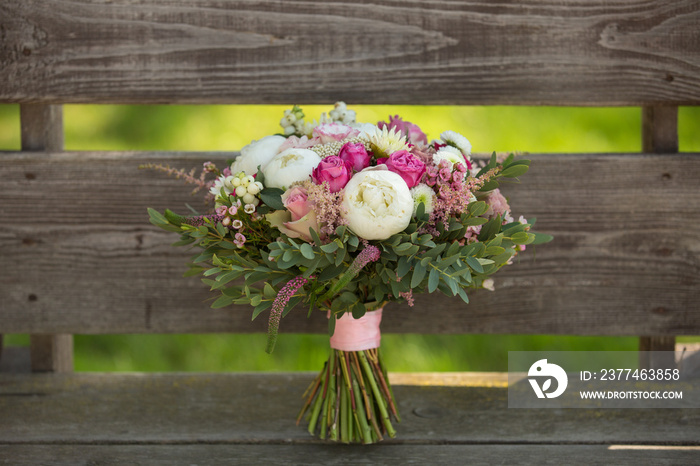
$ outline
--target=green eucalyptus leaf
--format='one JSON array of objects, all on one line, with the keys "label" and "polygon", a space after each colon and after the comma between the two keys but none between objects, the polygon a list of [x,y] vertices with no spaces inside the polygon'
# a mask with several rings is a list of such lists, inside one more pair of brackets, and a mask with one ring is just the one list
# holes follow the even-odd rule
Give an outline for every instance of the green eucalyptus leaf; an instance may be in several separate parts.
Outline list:
[{"label": "green eucalyptus leaf", "polygon": [[313,248],[309,243],[303,243],[300,247],[301,254],[306,258],[311,260],[312,258],[313,260],[315,256]]},{"label": "green eucalyptus leaf", "polygon": [[282,189],[276,188],[265,188],[259,192],[259,196],[262,202],[271,208],[275,210],[281,210],[285,209],[284,205],[281,199],[281,197],[284,192]]}]

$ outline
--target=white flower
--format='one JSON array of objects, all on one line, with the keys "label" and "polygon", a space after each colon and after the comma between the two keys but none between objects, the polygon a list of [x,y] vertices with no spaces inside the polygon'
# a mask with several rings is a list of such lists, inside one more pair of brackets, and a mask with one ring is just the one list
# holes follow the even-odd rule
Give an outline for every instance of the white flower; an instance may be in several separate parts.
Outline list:
[{"label": "white flower", "polygon": [[464,164],[465,160],[464,156],[460,150],[454,147],[450,146],[446,146],[438,150],[433,156],[433,163],[437,166],[443,160],[447,160],[450,164],[450,170],[455,164],[460,163]]},{"label": "white flower", "polygon": [[231,166],[231,171],[234,175],[241,171],[248,175],[256,175],[258,165],[263,167],[276,155],[278,148],[287,140],[283,136],[275,135],[269,135],[257,141],[252,142],[241,149],[241,154],[235,160]]},{"label": "white flower", "polygon": [[491,278],[486,278],[482,283],[483,288],[484,288],[491,291],[495,291],[494,280]]},{"label": "white flower", "polygon": [[222,188],[227,195],[231,194],[236,188],[232,186],[231,181],[234,177],[230,176],[229,177],[221,176],[216,179],[209,192],[215,197],[219,196]]},{"label": "white flower", "polygon": [[388,157],[395,152],[402,150],[408,150],[409,148],[406,142],[406,138],[402,135],[401,131],[396,128],[387,129],[386,125],[382,130],[375,126],[371,132],[367,131],[363,137],[369,142],[373,151],[377,157]]},{"label": "white flower", "polygon": [[425,213],[431,214],[434,208],[433,204],[434,190],[424,183],[420,183],[410,190],[414,202],[413,215],[415,215],[417,209],[419,204],[423,203],[425,207]]},{"label": "white flower", "polygon": [[284,189],[295,182],[308,180],[313,170],[321,161],[321,157],[316,152],[306,149],[291,148],[286,150],[275,156],[269,162],[262,170],[265,178],[263,183],[268,187],[274,187]]},{"label": "white flower", "polygon": [[377,126],[371,123],[352,123],[348,124],[359,131],[358,137],[367,140],[369,136],[367,136],[374,133],[378,130]]},{"label": "white flower", "polygon": [[359,237],[370,240],[380,240],[388,238],[394,234],[402,231],[409,225],[413,209],[413,200],[407,185],[399,175],[388,170],[385,165],[367,168],[355,175],[344,188],[343,206],[344,210],[343,217],[347,220],[349,228]]},{"label": "white flower", "polygon": [[470,155],[472,148],[471,144],[467,138],[460,134],[453,131],[446,131],[440,134],[441,140],[445,142],[445,143],[458,149],[463,153],[465,157]]}]

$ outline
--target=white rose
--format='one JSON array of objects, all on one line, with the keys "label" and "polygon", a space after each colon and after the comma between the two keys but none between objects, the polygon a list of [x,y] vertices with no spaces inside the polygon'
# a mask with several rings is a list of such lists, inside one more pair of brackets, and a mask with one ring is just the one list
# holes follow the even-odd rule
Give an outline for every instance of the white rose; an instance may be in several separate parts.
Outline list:
[{"label": "white rose", "polygon": [[257,141],[252,142],[241,149],[241,154],[235,160],[231,166],[231,173],[235,174],[242,171],[249,175],[255,175],[257,172],[257,167],[260,166],[264,167],[277,153],[278,149],[287,139],[278,135],[269,135]]},{"label": "white rose", "polygon": [[274,156],[262,170],[265,178],[263,183],[268,187],[274,187],[284,189],[289,186],[294,182],[308,180],[314,168],[321,162],[321,158],[316,152],[306,149],[293,148],[284,151]]},{"label": "white rose", "polygon": [[347,220],[349,228],[359,237],[370,240],[379,240],[386,239],[394,234],[402,231],[409,225],[413,210],[413,201],[412,196],[407,185],[401,176],[388,170],[385,165],[367,168],[355,175],[348,183],[344,189],[343,207],[345,211],[343,217]]}]

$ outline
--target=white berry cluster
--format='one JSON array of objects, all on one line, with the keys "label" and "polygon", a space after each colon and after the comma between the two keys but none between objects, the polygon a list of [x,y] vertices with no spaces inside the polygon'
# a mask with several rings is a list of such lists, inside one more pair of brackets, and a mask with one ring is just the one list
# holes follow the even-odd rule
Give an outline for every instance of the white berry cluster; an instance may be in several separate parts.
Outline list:
[{"label": "white berry cluster", "polygon": [[347,109],[346,103],[341,101],[334,104],[334,109],[329,112],[330,121],[342,123],[348,125],[356,122],[356,112],[352,110]]},{"label": "white berry cluster", "polygon": [[306,134],[307,132],[306,124],[304,120],[304,114],[300,107],[295,105],[292,109],[285,110],[283,117],[280,122],[286,136],[297,134]]},{"label": "white berry cluster", "polygon": [[320,121],[306,122],[304,119],[305,116],[301,108],[295,105],[292,109],[285,110],[283,118],[279,121],[285,136],[297,135],[302,136],[304,135],[311,136],[314,128],[320,124],[336,122],[344,124],[350,124],[355,123],[356,116],[356,112],[348,109],[344,102],[336,102],[333,109],[327,113],[322,113],[320,117]]},{"label": "white berry cluster", "polygon": [[227,192],[239,198],[243,204],[251,204],[256,207],[260,202],[260,199],[257,197],[263,188],[263,184],[255,180],[253,176],[247,175],[243,172],[240,172],[235,175],[226,177],[223,181],[223,186],[226,191]]}]

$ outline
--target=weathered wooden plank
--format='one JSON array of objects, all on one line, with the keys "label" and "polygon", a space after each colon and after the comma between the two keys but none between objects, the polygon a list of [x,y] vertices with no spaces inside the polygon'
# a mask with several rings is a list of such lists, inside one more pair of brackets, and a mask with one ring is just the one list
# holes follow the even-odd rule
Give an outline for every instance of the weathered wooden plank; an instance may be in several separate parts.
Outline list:
[{"label": "weathered wooden plank", "polygon": [[[22,151],[41,151],[50,152],[62,151],[64,142],[63,121],[63,110],[61,105],[23,104],[20,108],[21,136]],[[31,336],[31,364],[32,370],[42,372],[49,371],[70,372],[73,368],[73,346],[72,335],[57,335],[43,334]]]},{"label": "weathered wooden plank", "polygon": [[649,105],[653,104],[696,105],[700,102],[700,7],[696,1],[632,0],[487,2],[417,1],[289,2],[265,1],[167,0],[94,2],[55,0],[5,0],[0,7],[3,25],[0,59],[0,101],[56,103],[73,102],[158,103],[326,103],[341,99],[354,103],[443,104]]},{"label": "weathered wooden plank", "polygon": [[183,465],[204,464],[213,466],[237,464],[254,465],[267,465],[283,460],[284,464],[310,466],[371,464],[442,465],[469,464],[584,464],[607,466],[611,464],[635,466],[641,464],[668,465],[696,465],[700,447],[639,445],[507,445],[496,443],[492,445],[381,445],[370,447],[335,445],[199,445],[195,444],[179,445],[0,445],[0,458],[7,458],[7,464],[18,466],[24,465],[49,464],[56,466],[90,466],[98,464],[161,465]]},{"label": "weathered wooden plank", "polygon": [[[507,185],[514,211],[538,218],[537,229],[555,235],[555,241],[523,255],[519,263],[496,275],[497,292],[480,291],[472,294],[470,306],[438,294],[418,297],[415,309],[395,305],[385,315],[384,330],[390,332],[445,333],[536,333],[622,335],[664,335],[697,334],[700,326],[697,303],[700,299],[700,231],[700,193],[696,187],[700,174],[700,157],[689,155],[532,155],[532,169],[521,185]],[[222,160],[231,154],[80,153],[30,154],[6,154],[0,169],[0,253],[4,265],[0,270],[0,333],[99,333],[265,331],[265,317],[251,324],[249,307],[210,310],[207,300],[213,297],[197,278],[181,279],[190,251],[169,246],[177,237],[149,225],[145,211],[148,206],[160,209],[191,204],[200,208],[199,197],[192,198],[187,187],[158,173],[136,170],[140,163],[155,160],[190,169],[209,159]],[[323,314],[307,320],[302,310],[283,320],[282,332],[326,332]]]},{"label": "weathered wooden plank", "polygon": [[[322,444],[327,443],[311,437],[304,427],[294,424],[302,401],[300,397],[314,374],[306,373],[240,373],[236,374],[61,374],[7,375],[0,378],[0,410],[3,414],[0,444],[214,444],[287,444],[291,443]],[[394,390],[402,420],[397,426],[398,435],[386,444],[563,444],[567,443],[609,445],[626,444],[679,445],[700,446],[700,418],[695,409],[508,409],[506,387],[455,387],[395,385]]]},{"label": "weathered wooden plank", "polygon": [[[671,106],[652,106],[642,108],[642,151],[652,153],[677,153],[679,145],[678,140],[678,108]],[[675,347],[675,336],[640,336],[640,351],[668,351]],[[671,358],[658,356],[653,360],[645,356],[640,356],[640,368],[670,368],[675,367],[675,361]]]},{"label": "weathered wooden plank", "polygon": [[32,371],[37,372],[73,372],[73,335],[67,334],[36,334],[31,336],[31,363]]},{"label": "weathered wooden plank", "polygon": [[678,137],[678,108],[673,106],[652,106],[643,108],[642,117],[642,148],[643,152],[652,153],[677,153],[679,148]]},{"label": "weathered wooden plank", "polygon": [[2,356],[0,359],[0,374],[7,373],[26,373],[31,372],[31,361],[30,352],[28,347],[17,347],[12,346],[4,348],[2,352]]},{"label": "weathered wooden plank", "polygon": [[63,150],[64,143],[63,122],[63,111],[61,105],[23,104],[20,108],[21,136],[21,146],[23,151],[50,151],[54,152]]},{"label": "weathered wooden plank", "polygon": [[658,369],[675,368],[677,364],[671,351],[675,351],[676,347],[675,336],[671,335],[665,336],[644,336],[640,337],[639,349],[640,353],[639,364],[640,368],[649,368]]}]

